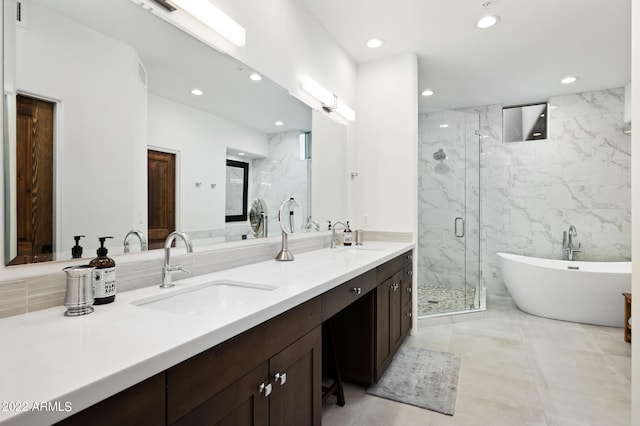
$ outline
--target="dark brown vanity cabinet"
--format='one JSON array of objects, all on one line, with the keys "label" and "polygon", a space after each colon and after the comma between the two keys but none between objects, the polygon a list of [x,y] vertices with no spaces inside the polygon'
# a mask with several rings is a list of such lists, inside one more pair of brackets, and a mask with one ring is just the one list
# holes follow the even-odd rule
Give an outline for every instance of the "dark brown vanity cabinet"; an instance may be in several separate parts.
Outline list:
[{"label": "dark brown vanity cabinet", "polygon": [[167,370],[167,424],[189,425],[320,425],[322,397],[321,356],[320,299],[316,298]]},{"label": "dark brown vanity cabinet", "polygon": [[[390,363],[397,350],[410,332],[412,325],[412,252],[410,251],[328,292],[323,295],[323,320],[331,321],[338,365],[344,380],[364,385],[368,385],[378,381]],[[331,306],[340,307],[339,311],[325,309],[325,299],[341,297],[342,302],[332,301]],[[363,292],[357,298],[347,289],[362,288]],[[330,313],[330,318],[324,315]]]},{"label": "dark brown vanity cabinet", "polygon": [[166,424],[165,415],[166,410],[165,399],[165,372],[161,372],[90,407],[62,420],[57,425],[71,426],[100,425],[108,426],[115,425],[162,425]]},{"label": "dark brown vanity cabinet", "polygon": [[411,303],[412,281],[412,251],[398,257],[382,265],[377,268],[376,308],[375,313],[376,324],[374,381],[378,381],[392,360],[396,352],[410,331],[412,323],[412,307]]}]

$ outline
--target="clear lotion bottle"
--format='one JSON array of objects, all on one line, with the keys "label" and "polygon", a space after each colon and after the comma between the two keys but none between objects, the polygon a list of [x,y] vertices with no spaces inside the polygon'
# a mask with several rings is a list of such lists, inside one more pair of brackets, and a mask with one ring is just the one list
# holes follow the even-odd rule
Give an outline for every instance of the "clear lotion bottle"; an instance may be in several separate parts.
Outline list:
[{"label": "clear lotion bottle", "polygon": [[114,301],[116,293],[116,264],[114,260],[107,256],[108,250],[104,245],[105,239],[114,237],[99,237],[100,247],[97,251],[98,256],[89,262],[89,266],[95,267],[93,273],[94,305],[106,304]]}]

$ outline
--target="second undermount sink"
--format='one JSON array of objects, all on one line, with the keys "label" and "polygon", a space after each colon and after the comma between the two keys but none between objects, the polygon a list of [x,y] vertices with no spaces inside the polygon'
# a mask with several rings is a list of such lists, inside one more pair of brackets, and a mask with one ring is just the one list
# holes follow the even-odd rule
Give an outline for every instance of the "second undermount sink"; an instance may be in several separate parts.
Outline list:
[{"label": "second undermount sink", "polygon": [[196,285],[187,288],[175,290],[168,293],[148,297],[131,302],[137,306],[183,315],[204,315],[210,313],[240,308],[260,299],[266,293],[275,290],[277,286],[229,280],[217,280],[210,282]]}]

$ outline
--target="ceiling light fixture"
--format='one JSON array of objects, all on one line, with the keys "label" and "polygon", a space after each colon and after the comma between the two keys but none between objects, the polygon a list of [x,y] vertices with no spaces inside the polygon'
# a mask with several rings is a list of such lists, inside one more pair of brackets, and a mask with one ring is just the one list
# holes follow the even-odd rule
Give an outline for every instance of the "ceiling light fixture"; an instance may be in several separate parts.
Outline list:
[{"label": "ceiling light fixture", "polygon": [[302,82],[302,89],[321,102],[324,110],[328,112],[334,111],[350,121],[355,121],[355,112],[348,106],[345,103],[338,99],[337,95],[331,93],[312,79],[308,77],[305,77]]},{"label": "ceiling light fixture", "polygon": [[262,77],[258,74],[254,72],[249,75],[249,79],[253,81],[258,81],[262,80]]},{"label": "ceiling light fixture", "polygon": [[568,76],[564,78],[561,81],[562,84],[570,84],[576,82],[578,78],[574,76]]},{"label": "ceiling light fixture", "polygon": [[485,14],[477,21],[476,26],[481,29],[486,29],[494,26],[500,22],[500,16],[493,14],[489,14],[489,6],[493,3],[490,1],[486,1],[480,4],[485,10]]},{"label": "ceiling light fixture", "polygon": [[245,156],[245,153],[243,152],[238,152],[238,155],[241,156]]},{"label": "ceiling light fixture", "polygon": [[421,95],[427,97],[434,95],[436,93],[432,90],[430,89],[428,89],[421,92]]},{"label": "ceiling light fixture", "polygon": [[202,96],[204,93],[205,92],[200,89],[193,89],[192,91],[191,89],[191,94],[195,96]]},{"label": "ceiling light fixture", "polygon": [[486,15],[481,18],[477,21],[476,26],[481,29],[486,29],[494,26],[500,21],[500,17],[496,15]]},{"label": "ceiling light fixture", "polygon": [[384,43],[385,42],[381,39],[377,38],[372,38],[366,42],[366,46],[369,48],[374,49],[381,47]]},{"label": "ceiling light fixture", "polygon": [[274,124],[277,126],[283,126],[284,124],[284,122],[282,121],[276,121]]}]

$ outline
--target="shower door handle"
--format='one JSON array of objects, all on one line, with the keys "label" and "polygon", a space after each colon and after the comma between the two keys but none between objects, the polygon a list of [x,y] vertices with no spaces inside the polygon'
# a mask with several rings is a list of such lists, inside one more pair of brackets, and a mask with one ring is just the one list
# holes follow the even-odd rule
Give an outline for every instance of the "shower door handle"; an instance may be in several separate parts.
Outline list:
[{"label": "shower door handle", "polygon": [[455,237],[460,238],[464,237],[465,233],[465,222],[463,218],[461,217],[456,217],[454,220],[454,231]]}]

